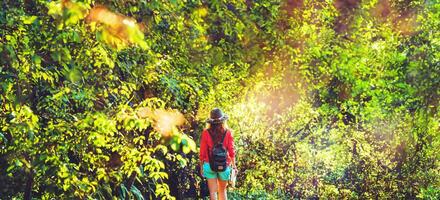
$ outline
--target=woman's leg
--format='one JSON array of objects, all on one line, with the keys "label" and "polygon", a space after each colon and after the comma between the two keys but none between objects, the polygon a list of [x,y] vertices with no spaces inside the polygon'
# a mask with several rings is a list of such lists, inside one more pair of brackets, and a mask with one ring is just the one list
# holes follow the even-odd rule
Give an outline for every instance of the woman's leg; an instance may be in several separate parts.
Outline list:
[{"label": "woman's leg", "polygon": [[217,178],[209,178],[207,180],[208,182],[208,186],[210,194],[210,200],[217,200],[217,193],[218,189]]},{"label": "woman's leg", "polygon": [[218,179],[218,188],[219,200],[227,200],[227,187],[228,181],[224,181],[220,179]]}]

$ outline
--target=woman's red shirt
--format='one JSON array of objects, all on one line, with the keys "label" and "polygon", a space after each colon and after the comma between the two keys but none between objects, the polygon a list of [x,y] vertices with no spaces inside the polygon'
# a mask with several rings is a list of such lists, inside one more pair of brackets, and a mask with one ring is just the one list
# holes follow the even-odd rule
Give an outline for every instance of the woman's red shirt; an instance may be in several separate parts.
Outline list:
[{"label": "woman's red shirt", "polygon": [[[199,157],[201,161],[210,163],[209,162],[209,158],[208,156],[214,145],[214,143],[207,129],[203,130],[200,142],[200,152]],[[227,162],[228,165],[230,165],[232,159],[235,158],[234,140],[233,139],[232,134],[230,130],[227,130],[223,143],[223,144],[226,149],[228,153]]]}]

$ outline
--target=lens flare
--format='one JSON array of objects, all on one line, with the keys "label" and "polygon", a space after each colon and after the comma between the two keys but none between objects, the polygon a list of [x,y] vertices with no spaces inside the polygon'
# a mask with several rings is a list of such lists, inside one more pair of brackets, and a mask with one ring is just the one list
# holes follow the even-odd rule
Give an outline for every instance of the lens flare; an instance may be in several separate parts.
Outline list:
[{"label": "lens flare", "polygon": [[87,20],[90,24],[90,22],[94,22],[101,23],[106,25],[115,27],[118,26],[119,23],[124,20],[124,16],[116,14],[110,11],[105,7],[100,5],[98,5],[91,9],[87,17]]},{"label": "lens flare", "polygon": [[142,30],[142,26],[133,19],[129,17],[113,12],[109,10],[104,6],[98,5],[91,9],[86,19],[87,23],[94,23],[103,25],[102,35],[102,39],[107,43],[115,47],[124,47],[130,44],[136,44],[143,48],[146,48],[146,43],[144,40],[144,33],[140,30]]},{"label": "lens flare", "polygon": [[185,123],[185,119],[183,115],[179,111],[175,110],[170,110],[160,109],[152,110],[149,108],[144,107],[137,110],[137,116],[138,116],[142,118],[150,118],[154,120],[154,129],[160,133],[165,137],[168,137],[173,135],[172,133],[174,128],[178,126],[182,125]]},{"label": "lens flare", "polygon": [[167,137],[172,135],[172,130],[177,126],[181,125],[185,122],[185,118],[184,117],[179,111],[173,110],[162,110],[160,109],[153,112],[155,121],[156,121],[155,128],[158,132],[162,133],[163,136]]},{"label": "lens flare", "polygon": [[371,11],[372,16],[373,16],[380,21],[384,23],[390,23],[393,29],[403,35],[411,35],[415,33],[418,25],[417,18],[417,14],[415,10],[410,8],[404,9],[398,9],[392,6],[389,0],[380,0]]}]

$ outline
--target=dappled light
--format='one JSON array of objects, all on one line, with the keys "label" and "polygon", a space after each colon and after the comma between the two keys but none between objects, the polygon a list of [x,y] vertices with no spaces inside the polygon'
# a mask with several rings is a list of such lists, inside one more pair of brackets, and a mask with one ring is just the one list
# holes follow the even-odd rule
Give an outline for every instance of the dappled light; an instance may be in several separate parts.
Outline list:
[{"label": "dappled light", "polygon": [[185,121],[186,121],[184,117],[179,111],[175,110],[155,109],[153,110],[147,107],[142,107],[138,109],[137,114],[140,118],[149,118],[153,120],[154,120],[155,125],[154,126],[155,130],[162,134],[164,137],[168,137],[172,136],[172,134],[173,130],[177,128],[179,126],[183,125]]},{"label": "dappled light", "polygon": [[180,112],[176,111],[156,110],[153,112],[153,116],[152,118],[156,120],[156,122],[155,129],[161,133],[166,137],[171,135],[173,128],[177,128],[175,127],[181,125],[185,122],[185,120],[183,116]]},{"label": "dappled light", "polygon": [[396,31],[404,35],[410,35],[414,33],[419,25],[416,18],[417,17],[416,10],[418,8],[410,7],[404,7],[399,10],[398,6],[395,3],[393,7],[392,4],[389,0],[380,0],[371,10],[373,16],[377,18],[379,22],[384,23],[390,23]]},{"label": "dappled light", "polygon": [[48,14],[59,20],[58,27],[60,29],[64,28],[65,26],[74,25],[82,21],[86,21],[90,26],[90,30],[97,33],[97,38],[114,48],[118,49],[122,49],[132,44],[137,45],[146,50],[147,45],[144,39],[143,26],[137,23],[135,19],[111,11],[106,7],[102,5],[93,5],[79,1],[63,0],[56,1],[52,1],[46,5],[49,9]]},{"label": "dappled light", "polygon": [[106,42],[112,46],[117,48],[121,48],[128,44],[137,44],[143,48],[147,48],[147,45],[144,40],[144,34],[135,19],[130,18],[123,15],[112,12],[102,5],[99,5],[92,8],[89,12],[86,18],[88,23],[96,23],[91,26],[102,24],[103,28],[100,33],[100,37],[102,37],[102,40]]}]

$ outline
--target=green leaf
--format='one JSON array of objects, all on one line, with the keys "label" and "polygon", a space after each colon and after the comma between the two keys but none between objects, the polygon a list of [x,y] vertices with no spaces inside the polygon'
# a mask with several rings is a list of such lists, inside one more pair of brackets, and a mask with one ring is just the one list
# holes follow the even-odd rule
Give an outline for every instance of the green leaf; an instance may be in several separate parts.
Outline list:
[{"label": "green leaf", "polygon": [[1,141],[4,141],[1,143],[6,144],[8,142],[7,138],[5,136],[1,131],[0,133],[0,137]]},{"label": "green leaf", "polygon": [[132,185],[130,190],[133,195],[134,193],[134,197],[135,196],[137,200],[144,200],[143,196],[140,190],[134,185]]},{"label": "green leaf", "polygon": [[177,151],[180,149],[181,143],[181,139],[180,135],[176,135],[178,134],[174,135],[170,141],[170,145],[172,150]]},{"label": "green leaf", "polygon": [[32,58],[32,60],[35,64],[40,65],[41,63],[41,57],[37,55],[33,55]]},{"label": "green leaf", "polygon": [[37,18],[37,16],[23,16],[22,19],[24,24],[32,24]]},{"label": "green leaf", "polygon": [[60,1],[51,1],[51,2],[47,4],[48,10],[48,15],[53,15],[51,16],[57,15],[61,15],[62,13],[62,6]]},{"label": "green leaf", "polygon": [[120,196],[121,194],[120,199],[125,199],[128,193],[128,191],[126,187],[123,183],[121,183],[120,188]]}]

